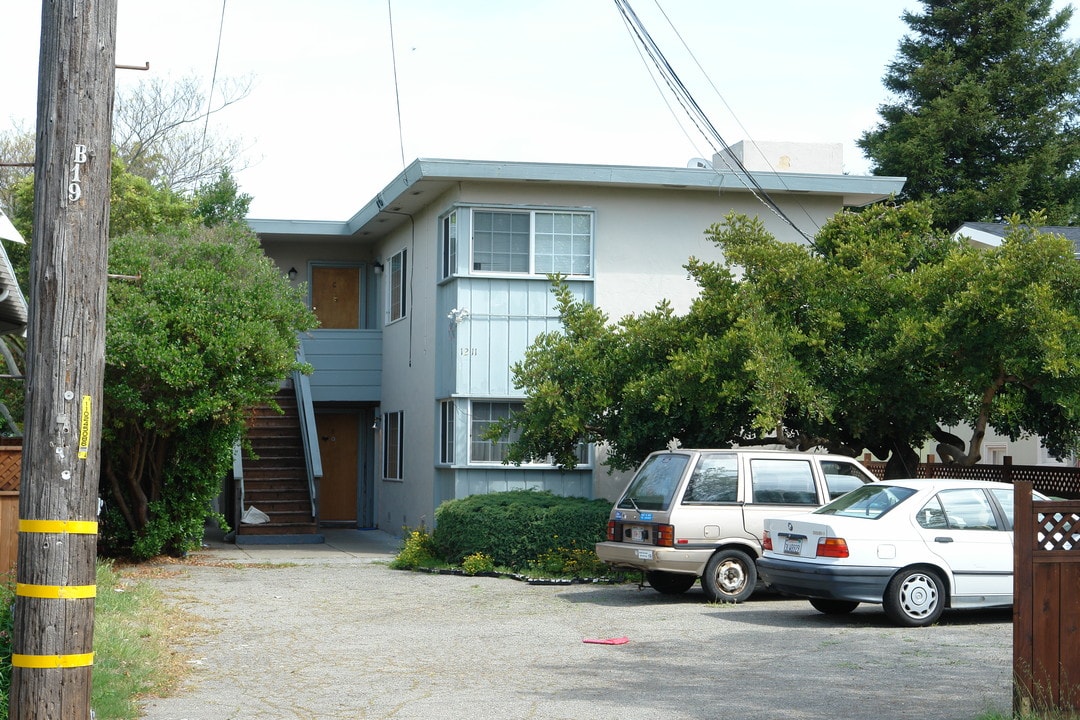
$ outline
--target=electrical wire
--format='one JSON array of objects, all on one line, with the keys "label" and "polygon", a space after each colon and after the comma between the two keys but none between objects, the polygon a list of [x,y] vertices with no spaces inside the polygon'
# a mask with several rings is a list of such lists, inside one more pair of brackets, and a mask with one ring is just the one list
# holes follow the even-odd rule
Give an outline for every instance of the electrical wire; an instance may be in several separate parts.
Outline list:
[{"label": "electrical wire", "polygon": [[810,243],[812,239],[788,216],[735,155],[680,78],[627,0],[614,0],[627,26],[682,108],[691,122],[713,150],[723,161],[742,184],[764,205],[775,215],[791,227]]},{"label": "electrical wire", "polygon": [[[743,124],[717,87],[709,74],[702,65],[680,32],[664,9],[659,0],[653,0],[657,8],[668,24],[693,62],[740,129],[744,136],[760,157],[768,163],[768,159],[752,137],[749,131]],[[803,212],[815,230],[820,230],[820,226],[801,202],[795,202]],[[770,172],[780,183],[786,189],[790,190],[783,175],[770,166]]]},{"label": "electrical wire", "polygon": [[393,27],[392,9],[391,4],[392,0],[387,0],[388,13],[393,75],[395,94],[397,120],[399,135],[399,145],[403,170],[406,166],[403,136],[401,106],[400,101],[399,84],[396,61],[396,52]]},{"label": "electrical wire", "polygon": [[221,16],[219,22],[219,29],[213,69],[210,87],[207,100],[207,109],[204,121],[204,125],[202,137],[202,150],[199,155],[198,173],[196,175],[196,186],[198,185],[201,175],[203,167],[203,158],[205,154],[209,121],[212,110],[212,98],[215,90],[221,50],[223,31],[227,0],[222,0],[222,7]]}]

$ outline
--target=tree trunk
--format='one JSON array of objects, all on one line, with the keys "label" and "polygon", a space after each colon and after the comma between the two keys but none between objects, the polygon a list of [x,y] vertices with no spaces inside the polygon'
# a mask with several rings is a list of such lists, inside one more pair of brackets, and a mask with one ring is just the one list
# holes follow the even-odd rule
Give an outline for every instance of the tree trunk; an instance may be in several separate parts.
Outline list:
[{"label": "tree trunk", "polygon": [[93,636],[98,486],[100,471],[100,435],[104,357],[108,221],[111,162],[110,141],[114,83],[117,0],[45,0],[42,11],[30,307],[26,383],[27,400],[20,498],[20,515],[10,709],[11,720],[83,720],[89,718]]}]

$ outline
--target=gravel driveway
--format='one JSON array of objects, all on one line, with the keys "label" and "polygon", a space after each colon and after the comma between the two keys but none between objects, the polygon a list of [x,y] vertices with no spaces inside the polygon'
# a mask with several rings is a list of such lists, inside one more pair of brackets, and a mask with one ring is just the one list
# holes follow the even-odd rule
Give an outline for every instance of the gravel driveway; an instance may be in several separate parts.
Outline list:
[{"label": "gravel driveway", "polygon": [[[843,619],[820,615],[805,602],[761,595],[739,606],[708,605],[699,587],[674,599],[631,585],[533,586],[507,579],[433,575],[389,570],[375,554],[255,555],[256,565],[189,564],[153,581],[171,603],[206,619],[214,629],[191,639],[186,651],[195,665],[190,681],[172,698],[147,701],[143,716],[150,720],[422,718],[428,719],[601,718],[681,718],[826,720],[903,718],[969,720],[991,710],[1009,716],[1011,667],[1011,613],[1007,611],[947,612],[940,624],[919,630],[889,626],[879,607],[863,607]],[[586,644],[583,639],[630,638],[622,645]]]}]

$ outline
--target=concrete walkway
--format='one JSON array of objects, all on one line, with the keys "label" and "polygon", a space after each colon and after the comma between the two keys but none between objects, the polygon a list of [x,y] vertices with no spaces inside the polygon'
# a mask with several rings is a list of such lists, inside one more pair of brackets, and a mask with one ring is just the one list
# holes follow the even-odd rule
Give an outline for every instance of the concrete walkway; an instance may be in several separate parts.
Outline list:
[{"label": "concrete walkway", "polygon": [[402,540],[381,530],[373,529],[324,529],[320,531],[325,538],[325,543],[269,544],[237,544],[223,541],[219,531],[209,530],[203,542],[204,548],[190,553],[193,558],[223,562],[320,564],[369,560],[387,561],[396,555],[401,546]]}]

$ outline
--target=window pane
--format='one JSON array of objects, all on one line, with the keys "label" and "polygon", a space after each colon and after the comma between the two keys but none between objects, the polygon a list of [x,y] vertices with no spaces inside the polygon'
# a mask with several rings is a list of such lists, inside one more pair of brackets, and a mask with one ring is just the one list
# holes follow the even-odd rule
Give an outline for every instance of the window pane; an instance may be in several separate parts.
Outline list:
[{"label": "window pane", "polygon": [[812,505],[817,503],[817,495],[809,461],[797,460],[751,460],[751,479],[753,490],[753,502],[769,504],[803,504]]},{"label": "window pane", "polygon": [[944,511],[946,523],[949,529],[967,529],[994,530],[998,528],[997,522],[988,499],[981,488],[946,490],[939,493],[938,498]]}]

